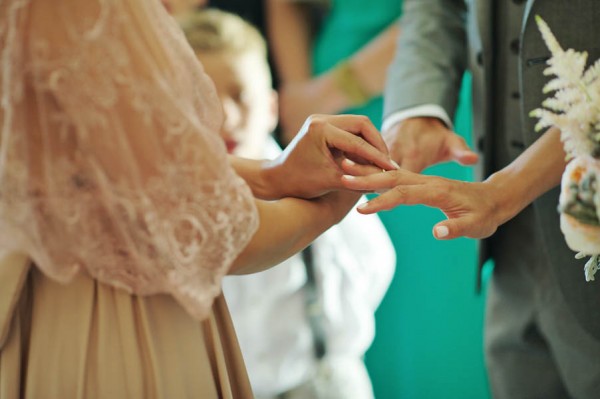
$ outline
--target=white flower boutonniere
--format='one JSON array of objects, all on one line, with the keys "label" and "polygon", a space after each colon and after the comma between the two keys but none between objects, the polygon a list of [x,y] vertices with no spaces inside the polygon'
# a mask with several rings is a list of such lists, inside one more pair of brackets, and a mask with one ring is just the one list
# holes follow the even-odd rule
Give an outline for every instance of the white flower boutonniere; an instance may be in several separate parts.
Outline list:
[{"label": "white flower boutonniere", "polygon": [[571,49],[563,50],[548,26],[540,17],[535,17],[545,42],[552,54],[544,74],[554,76],[544,88],[544,93],[554,93],[542,103],[542,107],[533,111],[530,115],[540,119],[535,128],[539,130],[556,125],[561,131],[561,138],[569,163],[562,177],[559,209],[561,220],[561,229],[570,248],[578,252],[576,258],[591,257],[585,266],[585,276],[587,281],[594,280],[594,276],[600,265],[600,59],[586,69],[588,54]]}]

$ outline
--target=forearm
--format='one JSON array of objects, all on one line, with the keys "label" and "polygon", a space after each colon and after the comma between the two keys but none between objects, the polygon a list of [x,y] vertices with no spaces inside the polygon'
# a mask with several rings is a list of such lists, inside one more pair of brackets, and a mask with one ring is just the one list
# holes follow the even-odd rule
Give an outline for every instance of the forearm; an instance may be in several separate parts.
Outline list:
[{"label": "forearm", "polygon": [[309,60],[310,48],[310,25],[306,7],[293,1],[283,0],[267,0],[266,5],[269,41],[273,57],[279,77],[282,83],[287,83],[308,80],[312,74]]},{"label": "forearm", "polygon": [[305,200],[293,198],[287,198],[273,202],[257,201],[260,220],[260,226],[249,244],[234,262],[230,269],[229,274],[246,274],[258,272],[276,265],[303,249],[322,233],[342,219],[359,198],[360,194],[345,192],[339,192],[314,200]]},{"label": "forearm", "polygon": [[[385,84],[385,77],[386,71],[394,56],[396,40],[401,28],[397,23],[393,23],[386,29],[345,61],[351,72],[351,76],[367,101],[372,98],[382,94]],[[350,107],[362,105],[346,94],[344,88],[338,81],[337,75],[339,66],[331,69],[316,78],[315,83],[316,87],[320,88],[318,96],[324,111],[328,113],[338,113]]]},{"label": "forearm", "polygon": [[560,132],[557,128],[553,128],[548,131],[508,166],[490,176],[484,183],[492,185],[497,195],[499,225],[512,218],[537,198],[560,183],[561,177],[566,165],[565,154],[560,138]]},{"label": "forearm", "polygon": [[394,57],[396,43],[400,33],[400,26],[396,21],[359,51],[352,56],[350,60],[351,65],[361,86],[369,93],[373,96],[380,95],[383,91],[385,84],[385,75],[390,63]]}]

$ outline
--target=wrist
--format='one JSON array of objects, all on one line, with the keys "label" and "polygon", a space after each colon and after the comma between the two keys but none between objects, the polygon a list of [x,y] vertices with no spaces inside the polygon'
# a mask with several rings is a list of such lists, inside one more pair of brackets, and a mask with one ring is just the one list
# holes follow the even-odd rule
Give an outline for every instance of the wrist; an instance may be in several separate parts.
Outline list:
[{"label": "wrist", "polygon": [[531,202],[528,200],[527,187],[520,183],[526,180],[524,180],[508,168],[504,168],[488,177],[483,183],[487,187],[487,191],[491,193],[491,198],[493,199],[494,217],[497,222],[497,226],[502,224],[511,219],[525,208]]},{"label": "wrist", "polygon": [[348,60],[344,60],[339,63],[327,73],[328,78],[335,89],[335,92],[343,98],[345,102],[345,108],[361,106],[370,100],[371,94],[368,89],[364,86],[355,70],[356,67]]},{"label": "wrist", "polygon": [[280,191],[279,179],[280,174],[275,161],[265,160],[258,160],[242,158],[230,154],[229,159],[237,174],[247,182],[255,198],[265,200],[272,200],[281,198]]},{"label": "wrist", "polygon": [[313,81],[315,93],[314,99],[318,101],[321,113],[328,114],[335,114],[352,106],[351,102],[345,94],[339,87],[331,73],[327,73],[318,77]]},{"label": "wrist", "polygon": [[258,189],[255,195],[258,198],[265,200],[275,200],[280,199],[285,196],[283,186],[284,180],[281,179],[281,164],[276,160],[265,160],[260,161],[258,173],[258,184],[257,182]]}]

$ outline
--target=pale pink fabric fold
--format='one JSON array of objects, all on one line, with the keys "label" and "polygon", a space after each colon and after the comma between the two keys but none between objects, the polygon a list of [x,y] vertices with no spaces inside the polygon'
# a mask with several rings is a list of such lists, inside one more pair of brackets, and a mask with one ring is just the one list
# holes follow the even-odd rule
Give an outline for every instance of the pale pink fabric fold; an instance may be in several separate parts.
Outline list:
[{"label": "pale pink fabric fold", "polygon": [[25,252],[46,275],[60,282],[68,282],[83,268],[96,280],[139,294],[170,293],[194,318],[204,319],[220,289],[220,279],[254,233],[259,221],[251,192],[228,164],[225,149],[217,133],[222,117],[215,91],[173,20],[165,14],[159,0],[0,0],[0,96],[0,250]]}]

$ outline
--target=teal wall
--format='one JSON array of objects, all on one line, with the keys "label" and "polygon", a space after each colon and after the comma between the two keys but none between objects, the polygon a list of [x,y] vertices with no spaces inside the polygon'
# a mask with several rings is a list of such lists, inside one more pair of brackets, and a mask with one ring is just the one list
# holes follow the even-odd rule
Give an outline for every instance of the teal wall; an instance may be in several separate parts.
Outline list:
[{"label": "teal wall", "polygon": [[[490,397],[484,367],[482,343],[484,296],[475,293],[477,258],[475,241],[468,239],[437,241],[431,235],[432,226],[445,217],[440,211],[422,206],[404,206],[379,214],[393,240],[398,256],[397,269],[391,286],[376,314],[376,338],[365,359],[374,385],[376,399],[485,399]],[[463,87],[460,104],[455,120],[456,128],[469,142],[471,129],[470,94],[470,80],[467,75]],[[446,164],[429,168],[425,173],[472,181],[472,169],[454,164]]]}]

